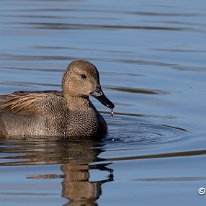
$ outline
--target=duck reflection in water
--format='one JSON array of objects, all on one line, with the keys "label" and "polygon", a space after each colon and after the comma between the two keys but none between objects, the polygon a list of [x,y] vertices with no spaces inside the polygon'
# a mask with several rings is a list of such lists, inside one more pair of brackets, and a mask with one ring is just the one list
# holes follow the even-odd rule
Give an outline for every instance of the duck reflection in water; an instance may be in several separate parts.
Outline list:
[{"label": "duck reflection in water", "polygon": [[[98,205],[94,202],[100,197],[101,193],[101,185],[106,182],[112,181],[113,177],[112,170],[108,168],[106,164],[100,164],[92,166],[89,165],[90,162],[96,162],[101,160],[97,157],[102,151],[99,149],[92,149],[93,145],[91,141],[84,142],[85,145],[73,142],[73,148],[71,148],[70,152],[73,152],[68,156],[72,156],[73,159],[74,160],[62,165],[62,171],[64,175],[64,179],[62,183],[62,196],[67,198],[70,202],[64,206],[72,206],[76,205],[83,206],[81,205],[89,206]],[[110,172],[107,178],[103,180],[97,181],[93,181],[93,182],[89,180],[90,176],[89,171],[93,169],[106,171]]]},{"label": "duck reflection in water", "polygon": [[[14,154],[18,151],[26,151],[28,154],[16,157],[9,157],[10,161],[12,159],[16,160],[13,162],[4,162],[0,164],[9,166],[14,165],[49,165],[62,164],[61,171],[62,175],[58,175],[50,174],[40,175],[29,177],[33,179],[46,179],[63,178],[62,185],[62,197],[68,199],[68,203],[65,204],[65,206],[83,205],[88,206],[92,206],[97,205],[96,200],[100,197],[101,193],[101,185],[107,182],[113,181],[112,169],[108,168],[108,164],[101,164],[100,161],[103,161],[98,156],[103,150],[99,148],[103,145],[103,142],[86,139],[82,140],[76,139],[70,139],[70,142],[52,142],[36,140],[34,141],[23,141],[10,142],[14,147],[4,150],[0,149],[1,152],[5,153]],[[109,174],[105,179],[97,181],[90,181],[90,171],[94,169],[99,172],[101,171],[105,171]],[[89,164],[94,163],[91,165]]]}]

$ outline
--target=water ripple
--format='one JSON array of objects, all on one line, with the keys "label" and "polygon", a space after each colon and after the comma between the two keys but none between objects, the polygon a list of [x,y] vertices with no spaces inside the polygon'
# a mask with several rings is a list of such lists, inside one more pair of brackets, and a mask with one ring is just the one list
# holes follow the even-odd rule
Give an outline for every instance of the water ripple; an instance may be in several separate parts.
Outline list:
[{"label": "water ripple", "polygon": [[120,87],[108,86],[106,87],[112,90],[123,92],[129,93],[140,94],[149,94],[153,95],[158,94],[169,94],[168,92],[160,90],[154,90],[156,89],[151,90],[147,89],[134,88],[128,87]]},{"label": "water ripple", "polygon": [[[176,31],[200,31],[200,30],[188,27],[178,27],[158,26],[151,26],[131,25],[103,25],[87,24],[83,24],[55,23],[46,23],[48,22],[42,23],[44,22],[39,23],[31,22],[27,23],[21,22],[15,22],[15,25],[19,24],[20,25],[32,26],[33,27],[39,29],[43,29],[62,30],[69,30],[73,29],[78,30],[97,30],[95,29],[102,30],[108,29],[111,30],[118,30],[122,29],[129,30],[149,30]],[[14,23],[9,23],[12,24]]]}]

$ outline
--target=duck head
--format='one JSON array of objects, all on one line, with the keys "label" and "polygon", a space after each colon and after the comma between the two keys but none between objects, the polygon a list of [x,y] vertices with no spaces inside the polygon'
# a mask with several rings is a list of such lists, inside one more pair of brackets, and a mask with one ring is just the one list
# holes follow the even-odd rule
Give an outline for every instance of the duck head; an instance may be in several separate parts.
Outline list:
[{"label": "duck head", "polygon": [[101,88],[99,77],[99,73],[96,67],[91,63],[87,61],[81,60],[77,60],[72,62],[68,65],[66,72],[64,74],[62,82],[63,92],[65,97],[69,99],[70,98],[74,97],[75,98],[89,98],[90,95],[94,97],[99,100],[102,104],[112,109],[114,108],[114,104],[107,98]]}]

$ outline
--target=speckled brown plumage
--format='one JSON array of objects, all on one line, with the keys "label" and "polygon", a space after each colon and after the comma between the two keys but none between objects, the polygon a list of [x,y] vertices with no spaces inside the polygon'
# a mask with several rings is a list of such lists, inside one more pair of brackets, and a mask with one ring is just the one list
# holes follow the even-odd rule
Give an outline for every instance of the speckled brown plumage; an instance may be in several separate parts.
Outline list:
[{"label": "speckled brown plumage", "polygon": [[94,65],[87,61],[79,60],[71,62],[64,74],[62,82],[62,87],[63,91],[51,91],[33,92],[21,91],[6,95],[0,95],[0,135],[7,137],[33,138],[41,136],[54,138],[76,136],[97,136],[105,134],[107,131],[107,125],[104,119],[92,104],[89,98],[89,94],[100,100],[107,107],[113,108],[115,106],[106,97],[102,91],[99,81],[99,73]]}]

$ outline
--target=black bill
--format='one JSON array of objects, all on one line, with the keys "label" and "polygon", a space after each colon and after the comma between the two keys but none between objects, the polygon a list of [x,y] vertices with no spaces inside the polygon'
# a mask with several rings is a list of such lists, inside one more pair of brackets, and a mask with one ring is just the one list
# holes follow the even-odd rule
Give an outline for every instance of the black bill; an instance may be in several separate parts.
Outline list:
[{"label": "black bill", "polygon": [[105,96],[101,88],[102,87],[97,87],[96,90],[91,93],[91,95],[97,99],[104,105],[110,108],[111,109],[115,108],[114,107],[114,104]]}]

